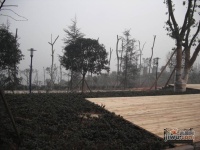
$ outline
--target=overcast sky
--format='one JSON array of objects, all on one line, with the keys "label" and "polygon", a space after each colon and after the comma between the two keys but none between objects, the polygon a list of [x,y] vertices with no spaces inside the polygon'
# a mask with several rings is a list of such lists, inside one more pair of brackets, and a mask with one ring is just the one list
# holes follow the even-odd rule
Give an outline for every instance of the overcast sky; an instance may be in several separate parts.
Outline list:
[{"label": "overcast sky", "polygon": [[[166,62],[166,55],[175,45],[175,41],[166,35],[167,33],[163,27],[164,27],[167,17],[165,14],[167,10],[166,5],[162,2],[165,0],[19,0],[15,1],[11,0],[6,0],[5,5],[18,5],[18,7],[7,7],[20,15],[26,17],[29,21],[15,21],[11,18],[0,15],[0,24],[5,23],[9,18],[11,32],[15,33],[16,28],[18,28],[18,32],[20,48],[25,56],[23,61],[21,61],[20,68],[21,69],[29,68],[30,62],[30,57],[28,49],[33,48],[37,50],[34,54],[33,63],[34,69],[40,70],[39,74],[42,74],[42,68],[51,66],[51,47],[48,43],[51,39],[51,33],[54,40],[59,34],[59,37],[54,46],[55,50],[55,63],[59,66],[58,55],[62,55],[62,50],[64,46],[63,39],[65,36],[64,28],[66,28],[73,23],[71,21],[76,15],[77,19],[77,25],[86,36],[84,37],[96,39],[99,38],[99,42],[105,45],[108,53],[110,48],[114,49],[111,62],[111,70],[116,70],[116,55],[115,51],[116,45],[116,36],[121,35],[125,29],[131,29],[131,36],[137,40],[140,40],[141,44],[146,43],[142,57],[150,57],[151,53],[151,49],[153,42],[153,36],[156,35],[156,38],[154,50],[154,57],[160,57],[160,66]],[[186,10],[182,6],[182,0],[176,0],[176,15],[178,22],[182,22],[183,16]],[[7,10],[1,10],[0,14],[9,15],[16,19],[23,19],[12,12]]]}]

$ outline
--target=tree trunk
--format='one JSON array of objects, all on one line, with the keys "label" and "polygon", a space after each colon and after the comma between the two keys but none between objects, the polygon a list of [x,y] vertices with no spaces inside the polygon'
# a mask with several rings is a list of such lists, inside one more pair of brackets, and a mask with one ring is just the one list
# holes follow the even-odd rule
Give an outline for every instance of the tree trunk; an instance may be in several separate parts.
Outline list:
[{"label": "tree trunk", "polygon": [[188,80],[190,69],[191,68],[185,68],[183,74],[183,79],[181,80],[183,80],[186,85]]},{"label": "tree trunk", "polygon": [[128,88],[127,87],[127,71],[128,59],[127,61],[128,58],[127,53],[126,51],[126,55],[125,66],[125,74],[124,85],[124,89]]},{"label": "tree trunk", "polygon": [[117,39],[116,48],[117,62],[117,85],[118,87],[119,74],[119,58],[118,49],[118,45],[119,39],[117,34]]},{"label": "tree trunk", "polygon": [[119,71],[121,75],[122,69],[122,57],[124,49],[123,41],[122,39],[121,49],[122,47],[121,53],[120,60],[121,58],[120,62],[119,66],[120,64],[119,68]]},{"label": "tree trunk", "polygon": [[72,90],[73,84],[73,70],[71,70],[71,75],[70,86],[70,90]]},{"label": "tree trunk", "polygon": [[174,88],[174,92],[185,92],[186,90],[186,84],[184,80],[183,81],[181,76],[182,74],[181,70],[182,72],[182,46],[181,44],[177,46],[177,50],[176,61],[176,70],[175,79]]},{"label": "tree trunk", "polygon": [[52,58],[51,71],[51,77],[50,88],[52,91],[53,85],[53,67],[54,59],[53,46],[52,47]]},{"label": "tree trunk", "polygon": [[84,92],[84,88],[85,78],[86,73],[83,73],[82,84],[82,88],[81,86],[82,92],[83,93]]},{"label": "tree trunk", "polygon": [[183,78],[181,78],[185,81],[186,85],[188,80],[189,74],[190,68],[191,68],[189,64],[190,58],[190,49],[189,48],[185,48],[185,63],[183,75]]}]

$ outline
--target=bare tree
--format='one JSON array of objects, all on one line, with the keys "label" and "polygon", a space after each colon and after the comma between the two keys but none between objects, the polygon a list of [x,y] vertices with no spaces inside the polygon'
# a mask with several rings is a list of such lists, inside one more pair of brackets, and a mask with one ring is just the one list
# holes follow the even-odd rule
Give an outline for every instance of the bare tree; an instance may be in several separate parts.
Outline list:
[{"label": "bare tree", "polygon": [[29,77],[30,69],[26,69],[21,71],[20,72],[26,77],[22,79],[26,80],[25,81],[27,85],[28,88],[29,84]]},{"label": "bare tree", "polygon": [[[52,68],[48,67],[46,69],[47,74],[49,74],[50,78],[50,82],[49,85],[50,83],[50,87],[51,89],[53,84],[54,86],[55,80],[56,82],[58,68],[55,63]],[[53,67],[53,71],[52,69]]]},{"label": "bare tree", "polygon": [[128,84],[132,86],[133,83],[129,82],[128,83],[128,79],[130,82],[131,80],[133,81],[137,74],[137,51],[135,45],[136,40],[132,38],[131,39],[130,30],[131,29],[123,31],[124,37],[122,37],[122,44],[121,57],[120,68],[122,63],[123,74],[123,78],[124,88],[126,88]]},{"label": "bare tree", "polygon": [[[110,48],[110,51],[108,63],[110,69],[110,67],[110,63],[112,55],[113,49]],[[109,69],[108,73],[109,75],[109,71],[111,70]]]},{"label": "bare tree", "polygon": [[139,77],[139,83],[141,86],[141,76],[142,62],[141,61],[142,57],[142,53],[144,49],[144,47],[146,43],[146,41],[143,45],[141,49],[141,45],[139,39],[138,41],[139,45],[139,49],[140,55],[139,53],[140,58],[140,62],[139,69],[140,70]]},{"label": "bare tree", "polygon": [[121,75],[122,69],[122,64],[123,60],[122,62],[123,57],[124,47],[124,39],[122,38],[121,48],[120,53],[121,54],[120,57],[120,62],[119,71]]},{"label": "bare tree", "polygon": [[54,78],[53,80],[54,74],[54,55],[55,49],[53,49],[53,47],[55,43],[59,36],[58,34],[57,38],[53,41],[55,42],[52,42],[52,33],[51,36],[51,42],[47,42],[51,45],[51,49],[52,53],[51,55],[52,57],[52,61],[50,73],[51,82],[50,85],[52,89],[53,85],[54,81],[53,82]]},{"label": "bare tree", "polygon": [[120,60],[118,47],[119,41],[121,38],[117,37],[119,36],[117,35],[116,49],[117,63],[117,82],[116,80],[118,86],[119,74],[119,69],[120,65],[119,67],[120,63]]},{"label": "bare tree", "polygon": [[151,53],[152,51],[151,56],[149,60],[149,74],[150,76],[151,64],[152,64],[153,52],[155,43],[156,35],[154,35],[153,45],[151,49],[152,50]]}]

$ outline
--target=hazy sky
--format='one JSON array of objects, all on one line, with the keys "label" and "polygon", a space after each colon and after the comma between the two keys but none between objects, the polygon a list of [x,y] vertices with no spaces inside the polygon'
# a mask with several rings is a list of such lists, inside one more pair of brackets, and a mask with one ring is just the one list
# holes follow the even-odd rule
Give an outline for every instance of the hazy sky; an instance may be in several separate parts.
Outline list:
[{"label": "hazy sky", "polygon": [[[18,29],[20,48],[25,56],[23,61],[21,61],[20,68],[21,69],[29,68],[30,62],[30,57],[28,49],[33,48],[37,50],[34,54],[33,63],[34,69],[40,70],[39,74],[42,74],[42,68],[51,66],[51,47],[48,43],[51,39],[51,33],[54,39],[59,35],[58,39],[54,46],[55,50],[55,62],[59,66],[58,55],[62,55],[62,50],[64,46],[63,39],[65,36],[64,28],[68,28],[68,26],[72,24],[71,20],[76,16],[77,18],[78,26],[86,36],[84,37],[97,39],[98,37],[100,43],[104,44],[108,52],[110,48],[114,49],[111,62],[112,70],[116,70],[116,55],[115,51],[116,45],[116,36],[121,35],[125,29],[131,29],[131,36],[142,43],[146,42],[142,57],[150,57],[151,53],[151,49],[153,42],[153,36],[156,35],[156,38],[154,50],[154,57],[160,57],[161,62],[160,66],[166,62],[166,54],[175,46],[175,42],[166,35],[167,33],[163,27],[164,27],[167,17],[165,14],[167,10],[166,5],[162,2],[165,0],[14,0],[6,0],[5,5],[13,4],[14,5],[18,5],[18,7],[8,7],[18,14],[27,18],[29,21],[15,21],[9,18],[0,15],[0,24],[5,23],[8,19],[11,24],[10,29],[14,34],[17,27]],[[178,22],[182,21],[185,10],[182,6],[182,0],[176,0],[177,9],[175,14],[178,18]],[[23,19],[12,12],[7,10],[1,10],[0,14],[9,15],[16,19]]]}]

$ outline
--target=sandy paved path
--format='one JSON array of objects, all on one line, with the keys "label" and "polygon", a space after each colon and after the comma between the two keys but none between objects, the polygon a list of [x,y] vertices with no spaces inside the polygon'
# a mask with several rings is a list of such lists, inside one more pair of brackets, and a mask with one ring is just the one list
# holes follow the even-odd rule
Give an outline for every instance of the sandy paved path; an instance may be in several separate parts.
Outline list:
[{"label": "sandy paved path", "polygon": [[128,97],[124,97],[102,98],[86,98],[90,101],[100,105],[102,104],[105,105],[105,109],[115,113],[122,116],[126,119],[143,128],[163,138],[163,132],[164,128],[182,128],[180,129],[189,128],[193,128],[195,131],[195,142],[200,141],[200,94],[191,94],[189,95],[180,95],[162,96]]},{"label": "sandy paved path", "polygon": [[187,88],[199,89],[200,91],[200,84],[187,84]]}]

